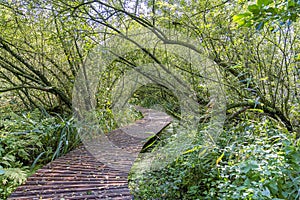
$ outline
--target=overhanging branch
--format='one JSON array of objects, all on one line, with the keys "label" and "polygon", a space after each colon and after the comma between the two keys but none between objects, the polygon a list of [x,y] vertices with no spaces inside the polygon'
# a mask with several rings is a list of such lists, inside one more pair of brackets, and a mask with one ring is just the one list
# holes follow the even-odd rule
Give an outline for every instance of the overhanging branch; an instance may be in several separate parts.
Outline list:
[{"label": "overhanging branch", "polygon": [[245,107],[259,109],[263,111],[270,116],[275,119],[278,120],[278,119],[285,125],[289,132],[293,132],[293,128],[290,122],[279,109],[270,107],[263,104],[258,104],[255,102],[239,102],[241,103],[232,104],[227,106],[227,110],[234,109],[232,108]]}]

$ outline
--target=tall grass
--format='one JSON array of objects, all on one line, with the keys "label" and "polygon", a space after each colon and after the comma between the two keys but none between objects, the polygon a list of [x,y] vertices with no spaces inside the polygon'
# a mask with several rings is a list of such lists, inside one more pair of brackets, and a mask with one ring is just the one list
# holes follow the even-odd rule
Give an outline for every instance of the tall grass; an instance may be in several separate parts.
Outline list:
[{"label": "tall grass", "polygon": [[20,112],[16,112],[11,109],[7,109],[6,111],[1,113],[0,120],[0,182],[4,184],[0,184],[0,199],[4,199],[8,197],[11,192],[19,185],[23,183],[28,175],[32,174],[35,170],[54,159],[63,155],[76,147],[80,144],[80,138],[77,132],[77,128],[73,118],[74,117],[64,116],[57,114],[51,115],[45,111],[43,112],[37,109],[32,111]]}]

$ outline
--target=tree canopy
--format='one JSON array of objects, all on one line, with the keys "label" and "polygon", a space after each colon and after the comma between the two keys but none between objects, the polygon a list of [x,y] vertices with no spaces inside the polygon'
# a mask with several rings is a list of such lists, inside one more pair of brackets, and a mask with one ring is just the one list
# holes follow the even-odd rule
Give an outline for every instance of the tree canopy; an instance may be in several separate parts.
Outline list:
[{"label": "tree canopy", "polygon": [[[1,70],[2,92],[13,91],[27,108],[39,107],[58,108],[66,110],[71,108],[72,87],[78,70],[85,67],[84,62],[89,51],[99,44],[104,45],[112,35],[125,37],[132,30],[143,27],[153,32],[159,40],[167,44],[178,44],[194,50],[203,48],[207,56],[216,63],[223,74],[224,83],[228,92],[227,106],[228,110],[247,107],[260,110],[267,115],[279,120],[291,131],[299,119],[296,113],[299,105],[299,46],[297,33],[299,28],[297,23],[289,24],[298,20],[299,1],[258,1],[254,3],[250,3],[243,1],[201,1],[156,1],[121,2],[117,1],[53,1],[49,2],[39,1],[30,2],[24,1],[5,1],[1,3],[2,24],[1,29]],[[196,45],[177,39],[173,39],[164,33],[163,29],[168,30],[169,34],[176,35],[180,34],[197,41]],[[160,58],[148,52],[144,52],[158,63]],[[182,68],[192,76],[193,71]],[[282,25],[288,23],[286,27]]]}]

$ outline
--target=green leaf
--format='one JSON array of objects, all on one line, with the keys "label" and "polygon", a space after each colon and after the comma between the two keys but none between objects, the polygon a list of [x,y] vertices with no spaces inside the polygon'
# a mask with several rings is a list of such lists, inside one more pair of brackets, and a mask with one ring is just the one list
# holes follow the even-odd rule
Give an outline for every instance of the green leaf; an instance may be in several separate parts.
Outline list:
[{"label": "green leaf", "polygon": [[295,7],[296,3],[294,0],[289,0],[288,3],[288,8],[292,8]]},{"label": "green leaf", "polygon": [[36,165],[36,164],[40,158],[45,152],[45,151],[41,153],[40,153],[34,161],[30,168],[30,170],[33,170]]},{"label": "green leaf", "polygon": [[248,10],[252,13],[256,15],[257,14],[259,14],[260,10],[260,9],[255,3],[254,5],[250,5],[248,6]]},{"label": "green leaf", "polygon": [[14,183],[21,184],[26,180],[27,173],[28,172],[20,168],[7,168],[6,171],[5,176],[12,180],[13,180]]},{"label": "green leaf", "polygon": [[247,13],[244,13],[236,15],[233,16],[233,22],[235,22],[239,24],[241,26],[245,24],[248,19],[247,18],[251,16],[251,13],[249,12],[245,12]]},{"label": "green leaf", "polygon": [[269,77],[267,76],[265,77],[263,77],[258,80],[262,81],[265,81],[269,79]]},{"label": "green leaf", "polygon": [[224,151],[221,156],[216,160],[216,165],[218,165],[220,161],[221,161],[224,156]]},{"label": "green leaf", "polygon": [[245,13],[243,13],[236,15],[233,16],[233,21],[238,21],[245,18],[252,15],[250,14],[252,13],[247,12]]},{"label": "green leaf", "polygon": [[198,157],[202,157],[206,152],[207,149],[205,149],[199,153]]},{"label": "green leaf", "polygon": [[248,109],[248,111],[251,111],[260,113],[264,113],[265,112],[261,109]]},{"label": "green leaf", "polygon": [[[202,149],[202,145],[198,145],[200,146],[193,147],[193,148],[188,150],[182,153],[184,154],[182,155],[186,154],[191,153],[200,149]],[[206,149],[203,150],[206,151]]]},{"label": "green leaf", "polygon": [[257,5],[260,7],[270,5],[272,2],[272,0],[257,0]]},{"label": "green leaf", "polygon": [[278,192],[278,188],[276,183],[273,183],[271,182],[268,187],[269,187],[269,188],[273,194],[276,194]]}]

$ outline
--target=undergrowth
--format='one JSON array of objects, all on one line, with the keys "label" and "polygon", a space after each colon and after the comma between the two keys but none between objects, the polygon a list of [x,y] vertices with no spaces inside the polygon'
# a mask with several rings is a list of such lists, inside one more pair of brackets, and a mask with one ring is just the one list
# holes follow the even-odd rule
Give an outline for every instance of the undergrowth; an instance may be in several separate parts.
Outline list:
[{"label": "undergrowth", "polygon": [[[296,140],[294,135],[275,125],[269,119],[264,119],[260,121],[245,121],[241,122],[236,126],[229,126],[220,136],[215,145],[209,144],[199,131],[199,137],[195,143],[191,145],[189,150],[183,152],[172,162],[166,166],[159,169],[147,171],[138,177],[131,173],[130,184],[131,189],[136,199],[189,199],[194,200],[201,199],[246,199],[250,200],[271,199],[300,199],[300,142]],[[155,145],[159,146],[168,139],[161,136],[161,140]],[[179,134],[171,130],[166,130],[164,135]],[[148,152],[155,151],[155,148],[149,148]]]},{"label": "undergrowth", "polygon": [[80,141],[73,118],[67,117],[63,117],[57,114],[52,116],[45,112],[42,112],[37,109],[29,112],[15,112],[9,109],[1,113],[0,122],[0,193],[0,199],[6,199],[15,188],[24,182],[28,176],[41,166],[62,155],[79,145]]}]

